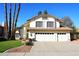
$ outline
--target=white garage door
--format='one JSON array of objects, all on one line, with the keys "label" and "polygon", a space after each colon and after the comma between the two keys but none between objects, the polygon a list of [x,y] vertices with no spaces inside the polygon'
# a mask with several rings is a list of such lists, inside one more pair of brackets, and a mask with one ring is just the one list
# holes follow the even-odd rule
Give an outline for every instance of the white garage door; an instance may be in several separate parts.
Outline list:
[{"label": "white garage door", "polygon": [[58,41],[68,41],[68,39],[66,33],[60,33],[56,34],[58,35]]},{"label": "white garage door", "polygon": [[39,41],[57,41],[55,38],[55,37],[54,33],[36,33],[36,40]]}]

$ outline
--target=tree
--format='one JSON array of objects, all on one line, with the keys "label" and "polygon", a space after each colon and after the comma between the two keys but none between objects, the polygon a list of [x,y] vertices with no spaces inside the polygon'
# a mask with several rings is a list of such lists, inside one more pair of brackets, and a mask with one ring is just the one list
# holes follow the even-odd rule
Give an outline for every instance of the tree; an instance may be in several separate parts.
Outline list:
[{"label": "tree", "polygon": [[18,9],[15,20],[15,30],[16,28],[17,23],[20,10],[20,4],[19,2]]},{"label": "tree", "polygon": [[75,31],[76,33],[76,27],[74,26],[72,28],[74,33]]},{"label": "tree", "polygon": [[62,19],[64,19],[64,22],[63,23],[65,27],[68,27],[72,29],[72,32],[70,33],[71,35],[71,40],[77,39],[76,38],[76,33],[75,35],[76,31],[76,28],[72,21],[71,21],[70,17],[66,16]]},{"label": "tree", "polygon": [[63,23],[65,27],[69,27],[72,28],[73,27],[73,23],[71,19],[69,18],[71,17],[66,16],[63,18],[64,22]]},{"label": "tree", "polygon": [[42,11],[40,11],[39,10],[38,15],[42,15]]},{"label": "tree", "polygon": [[47,10],[45,10],[44,13],[46,16],[48,14]]},{"label": "tree", "polygon": [[16,4],[14,4],[14,11],[13,16],[12,27],[12,39],[15,39],[15,28],[14,23],[15,25],[15,21],[16,9]]},{"label": "tree", "polygon": [[14,31],[13,36],[14,40],[15,38],[15,32],[17,24],[19,14],[20,10],[20,2],[18,5],[18,9],[17,13],[15,9],[16,15],[14,23],[14,28],[13,33]]},{"label": "tree", "polygon": [[47,14],[48,14],[47,10],[45,10],[43,15],[43,19],[47,19]]},{"label": "tree", "polygon": [[12,25],[12,4],[10,4],[10,8],[9,19],[9,39],[11,39],[11,35]]},{"label": "tree", "polygon": [[[5,13],[5,24],[4,28],[5,34],[6,37],[9,37],[10,40],[11,39],[15,39],[15,32],[17,25],[18,18],[20,10],[20,4],[18,4],[18,8],[16,12],[16,4],[14,4],[14,12],[12,16],[12,4],[8,4],[10,5],[9,16],[8,18],[7,14],[8,16],[7,9],[7,4],[4,4],[4,8],[5,12],[4,15]],[[13,16],[13,21],[12,19]],[[9,21],[8,20],[9,17]],[[9,22],[9,26],[8,25]],[[5,38],[7,39],[9,39],[7,38]],[[7,36],[7,34],[8,34],[8,35]]]},{"label": "tree", "polygon": [[5,39],[8,39],[8,19],[7,8],[7,4],[5,2],[4,7],[4,12],[5,16],[4,27],[4,35]]}]

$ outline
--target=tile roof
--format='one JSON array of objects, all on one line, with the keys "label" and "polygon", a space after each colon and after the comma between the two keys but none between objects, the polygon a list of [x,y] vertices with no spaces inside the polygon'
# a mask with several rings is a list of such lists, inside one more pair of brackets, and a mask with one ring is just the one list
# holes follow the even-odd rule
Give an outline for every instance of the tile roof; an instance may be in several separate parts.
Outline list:
[{"label": "tile roof", "polygon": [[35,16],[28,20],[26,21],[30,21],[35,20],[41,17],[51,17],[55,19],[56,21],[63,22],[63,20],[58,18],[54,16],[49,15],[47,14],[48,15],[42,14],[41,15]]},{"label": "tile roof", "polygon": [[41,29],[46,30],[66,30],[71,31],[73,29],[66,27],[61,27],[59,28],[30,28],[28,29],[35,30],[43,30]]}]

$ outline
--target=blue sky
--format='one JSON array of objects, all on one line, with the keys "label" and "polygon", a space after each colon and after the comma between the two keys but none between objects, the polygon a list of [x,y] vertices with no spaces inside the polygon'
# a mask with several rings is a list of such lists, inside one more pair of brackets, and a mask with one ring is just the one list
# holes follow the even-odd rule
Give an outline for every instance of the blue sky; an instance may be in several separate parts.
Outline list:
[{"label": "blue sky", "polygon": [[[79,27],[79,21],[78,23],[79,19],[79,4],[74,3],[76,4],[64,3],[28,3],[24,4],[25,3],[21,4],[21,8],[18,21],[17,26],[21,26],[23,24],[29,19],[38,14],[38,10],[39,11],[45,12],[43,11],[46,10],[48,11],[48,14],[53,15],[57,17],[62,18],[65,16],[69,16],[74,23],[76,27]],[[0,25],[3,21],[4,23],[4,5],[2,4],[0,4]],[[8,7],[9,7],[9,6],[8,5]],[[12,5],[12,7],[13,7],[13,6]]]}]

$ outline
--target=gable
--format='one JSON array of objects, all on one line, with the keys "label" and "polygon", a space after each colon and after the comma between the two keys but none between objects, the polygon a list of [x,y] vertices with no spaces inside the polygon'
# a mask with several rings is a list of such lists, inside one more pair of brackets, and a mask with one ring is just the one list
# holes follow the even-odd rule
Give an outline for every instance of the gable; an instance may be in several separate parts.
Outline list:
[{"label": "gable", "polygon": [[[42,19],[47,20],[48,18],[52,18],[59,22],[60,22],[62,21],[57,18],[58,17],[52,16],[47,14],[47,15],[42,14],[42,15],[35,16],[28,20],[26,21],[32,22],[30,21],[34,21],[40,18],[44,18]],[[47,19],[44,19],[45,16]]]},{"label": "gable", "polygon": [[[34,25],[34,22],[39,21],[52,21],[50,22],[54,21],[53,22],[57,21],[55,22],[59,24],[59,22],[64,22],[56,17],[50,15],[46,15],[42,14],[42,15],[35,16],[28,20],[27,21],[23,26],[29,27],[31,22],[31,25]],[[42,17],[47,17],[47,19],[45,18]],[[59,28],[59,25],[58,26]]]}]

